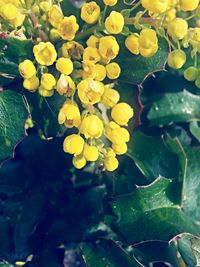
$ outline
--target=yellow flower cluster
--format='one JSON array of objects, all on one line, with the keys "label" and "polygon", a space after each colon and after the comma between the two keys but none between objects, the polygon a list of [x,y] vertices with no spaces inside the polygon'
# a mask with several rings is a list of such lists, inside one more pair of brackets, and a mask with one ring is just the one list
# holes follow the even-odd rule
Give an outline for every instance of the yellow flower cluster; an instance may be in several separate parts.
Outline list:
[{"label": "yellow flower cluster", "polygon": [[21,4],[22,6],[23,1],[17,0],[0,0],[0,18],[4,19],[5,20],[15,28],[16,28],[22,25],[24,21],[25,17],[25,15],[24,13]]}]

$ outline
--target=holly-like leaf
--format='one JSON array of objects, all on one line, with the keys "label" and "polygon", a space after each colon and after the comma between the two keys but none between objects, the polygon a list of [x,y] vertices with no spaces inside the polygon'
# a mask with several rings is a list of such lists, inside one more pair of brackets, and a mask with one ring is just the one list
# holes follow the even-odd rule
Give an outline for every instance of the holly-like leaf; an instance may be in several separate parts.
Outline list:
[{"label": "holly-like leaf", "polygon": [[191,122],[189,128],[190,126],[190,131],[195,138],[200,142],[200,122],[196,121],[193,121]]},{"label": "holly-like leaf", "polygon": [[172,239],[171,243],[177,244],[176,245],[177,247],[179,252],[181,255],[185,263],[188,267],[196,267],[200,266],[200,238],[191,234],[187,233],[182,233],[184,234],[179,235]]},{"label": "holly-like leaf", "polygon": [[187,168],[186,177],[183,190],[183,208],[187,214],[197,221],[199,222],[200,220],[200,212],[199,208],[200,202],[200,174],[199,170],[200,154],[200,147],[186,147],[185,150],[187,156],[188,164]]},{"label": "holly-like leaf", "polygon": [[33,54],[32,52],[33,44],[31,40],[22,40],[14,38],[11,38],[7,37],[9,38],[0,39],[0,77],[3,83],[1,84],[6,84],[12,81],[13,78],[18,77],[19,77],[18,64],[22,61],[26,59],[33,59]]},{"label": "holly-like leaf", "polygon": [[95,244],[83,244],[81,247],[82,255],[87,267],[107,267],[105,266],[114,267],[118,266],[123,267],[139,267],[144,266],[138,262],[134,257],[129,256],[127,252],[124,250],[112,240],[102,240]]},{"label": "holly-like leaf", "polygon": [[119,64],[121,66],[121,70],[120,81],[126,82],[134,84],[142,84],[142,83],[147,76],[153,73],[164,69],[164,68],[168,53],[168,46],[165,40],[159,41],[159,47],[158,51],[153,57],[149,58],[145,58],[141,56],[135,55],[134,55],[128,51],[124,44],[125,42],[125,37],[121,37],[119,41],[120,47],[120,51],[119,55],[116,60]]},{"label": "holly-like leaf", "polygon": [[[179,162],[177,155],[172,151],[171,151],[166,142],[164,138],[147,136],[140,132],[135,132],[129,144],[128,155],[133,159],[140,170],[146,176],[149,181],[155,180],[159,175],[169,178],[173,178],[178,177],[180,169]],[[148,146],[148,153],[145,152]]]},{"label": "holly-like leaf", "polygon": [[0,148],[1,146],[0,153],[0,161],[12,156],[13,152],[14,149],[16,145],[25,135],[25,131],[24,127],[26,119],[27,119],[28,113],[23,100],[23,97],[19,94],[13,91],[8,90],[0,93]]},{"label": "holly-like leaf", "polygon": [[151,184],[147,186],[137,188],[133,193],[116,197],[111,202],[112,211],[116,217],[113,220],[113,226],[124,236],[128,243],[132,244],[149,240],[158,240],[169,241],[174,236],[183,232],[189,232],[195,234],[200,230],[194,225],[190,218],[185,215],[180,206],[173,202],[174,194],[171,180],[160,177]]},{"label": "holly-like leaf", "polygon": [[66,129],[64,126],[59,125],[58,120],[58,115],[60,108],[61,110],[62,105],[66,99],[64,96],[61,96],[56,93],[51,97],[46,97],[48,98],[43,97],[36,93],[28,93],[30,92],[26,93],[26,98],[30,106],[32,118],[33,121],[35,126],[42,131],[43,134],[47,137],[54,137],[58,135],[62,135]]},{"label": "holly-like leaf", "polygon": [[149,111],[147,116],[150,122],[150,125],[153,126],[157,125],[161,126],[171,124],[169,123],[184,122],[198,120],[199,122],[200,118],[200,96],[195,95],[185,90],[182,90],[184,91],[173,93],[167,93],[163,95],[156,101],[152,104]]}]

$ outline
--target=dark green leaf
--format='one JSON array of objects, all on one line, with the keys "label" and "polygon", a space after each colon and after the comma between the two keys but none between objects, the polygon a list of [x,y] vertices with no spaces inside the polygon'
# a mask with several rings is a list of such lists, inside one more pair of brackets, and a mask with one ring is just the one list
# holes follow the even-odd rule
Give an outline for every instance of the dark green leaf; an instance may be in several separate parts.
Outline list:
[{"label": "dark green leaf", "polygon": [[183,207],[186,213],[194,219],[199,222],[200,220],[200,208],[199,210],[200,202],[200,170],[199,166],[200,160],[200,148],[198,147],[186,147],[185,150],[187,156],[188,164],[187,168],[186,177],[183,189]]},{"label": "dark green leaf", "polygon": [[197,121],[192,121],[190,124],[190,131],[195,138],[200,142],[200,123]]},{"label": "dark green leaf", "polygon": [[1,146],[0,155],[0,161],[9,157],[12,156],[13,151],[15,146],[25,135],[25,131],[24,127],[26,119],[27,119],[28,113],[21,95],[13,91],[8,90],[0,93],[0,148]]},{"label": "dark green leaf", "polygon": [[173,201],[173,192],[171,184],[172,184],[171,180],[160,177],[149,186],[139,187],[132,193],[114,198],[111,202],[112,210],[116,217],[113,221],[113,224],[131,245],[132,244],[143,241],[152,240],[161,240],[168,241],[175,235],[184,232],[190,232],[194,234],[198,232],[198,228],[194,226],[190,218],[185,215],[180,206],[176,205]]},{"label": "dark green leaf", "polygon": [[26,95],[27,100],[30,106],[32,118],[35,126],[42,131],[43,134],[47,137],[54,137],[58,135],[62,135],[66,129],[65,127],[58,124],[58,115],[59,111],[62,106],[62,105],[66,99],[64,96],[61,96],[56,93],[51,97],[49,97],[45,98],[36,93],[31,93],[27,92]]},{"label": "dark green leaf", "polygon": [[94,244],[83,244],[81,248],[83,256],[85,262],[87,267],[118,267],[116,266],[125,267],[137,267],[142,266],[134,257],[130,257],[126,252],[125,250],[124,250],[114,242],[111,240],[100,240],[102,241],[98,241],[98,243]]},{"label": "dark green leaf", "polygon": [[122,37],[119,41],[120,47],[120,53],[116,61],[120,64],[122,72],[121,71],[120,79],[121,81],[134,84],[141,84],[147,76],[153,73],[164,69],[164,66],[167,58],[168,52],[168,47],[167,43],[163,40],[159,42],[159,47],[158,51],[153,57],[149,58],[145,58],[141,56],[136,56],[130,53],[124,44],[125,40],[126,39]]},{"label": "dark green leaf", "polygon": [[152,126],[158,125],[161,126],[176,122],[183,122],[196,120],[200,120],[200,96],[194,95],[185,90],[181,92],[171,93],[167,93],[163,95],[156,101],[151,106],[147,116]]},{"label": "dark green leaf", "polygon": [[192,235],[188,233],[184,233],[175,237],[172,241],[172,243],[175,243],[185,263],[188,267],[191,267],[200,266],[200,238],[196,236]]}]

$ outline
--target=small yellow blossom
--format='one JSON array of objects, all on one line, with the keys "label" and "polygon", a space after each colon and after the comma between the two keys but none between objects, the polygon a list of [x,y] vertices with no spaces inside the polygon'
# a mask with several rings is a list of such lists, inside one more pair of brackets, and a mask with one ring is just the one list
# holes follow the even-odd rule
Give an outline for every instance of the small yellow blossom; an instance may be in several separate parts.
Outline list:
[{"label": "small yellow blossom", "polygon": [[54,94],[54,90],[48,90],[44,89],[41,85],[38,89],[40,95],[44,97],[50,97]]},{"label": "small yellow blossom", "polygon": [[35,75],[31,77],[32,78],[26,79],[24,80],[23,85],[24,88],[30,91],[35,91],[39,86],[39,80]]},{"label": "small yellow blossom", "polygon": [[119,51],[119,46],[117,42],[115,37],[111,36],[100,37],[99,48],[99,52],[103,59],[109,61],[113,59],[118,55]]},{"label": "small yellow blossom", "polygon": [[17,8],[14,4],[8,3],[0,7],[0,16],[4,18],[6,20],[11,20],[15,19],[18,15],[19,13]]},{"label": "small yellow blossom", "polygon": [[180,3],[180,9],[183,11],[191,11],[195,10],[198,6],[199,4],[199,0],[188,0],[190,1],[186,0],[181,0]]},{"label": "small yellow blossom", "polygon": [[66,101],[62,107],[60,111],[58,116],[58,120],[59,124],[63,124],[64,123],[67,128],[79,127],[81,122],[81,118],[79,109],[76,103],[71,101]]},{"label": "small yellow blossom", "polygon": [[125,143],[123,143],[119,145],[113,144],[112,143],[112,147],[114,151],[117,155],[122,155],[126,153],[127,151],[127,144]]},{"label": "small yellow blossom", "polygon": [[116,145],[120,145],[129,141],[130,140],[130,136],[128,130],[119,126],[118,124],[113,121],[112,121],[108,123],[105,128],[105,132],[106,136],[112,143]]},{"label": "small yellow blossom", "polygon": [[87,46],[95,48],[98,48],[99,46],[99,37],[98,39],[95,35],[91,35],[87,41],[87,43],[86,41]]},{"label": "small yellow blossom", "polygon": [[109,156],[111,157],[105,157],[104,164],[104,166],[106,170],[111,172],[117,169],[119,165],[119,163],[116,157]]},{"label": "small yellow blossom", "polygon": [[83,66],[82,78],[85,79],[89,78],[94,79],[96,75],[96,71],[95,64],[91,61],[86,60],[88,61],[83,61],[82,68]]},{"label": "small yellow blossom", "polygon": [[175,50],[170,53],[169,52],[168,59],[168,64],[171,68],[176,69],[180,69],[185,64],[186,60],[186,55],[184,51],[182,50]]},{"label": "small yellow blossom", "polygon": [[78,31],[79,27],[78,23],[77,25],[76,17],[73,15],[72,15],[68,17],[64,17],[61,21],[58,27],[58,31],[63,40],[73,40],[77,31]]},{"label": "small yellow blossom", "polygon": [[125,43],[126,48],[133,54],[136,55],[140,54],[139,53],[139,35],[137,34],[132,34],[126,38]]},{"label": "small yellow blossom", "polygon": [[56,62],[56,69],[62,73],[63,74],[68,75],[72,73],[73,71],[73,65],[72,61],[68,58],[60,57],[62,58],[59,58]]},{"label": "small yellow blossom", "polygon": [[103,93],[101,101],[106,107],[107,108],[111,108],[113,107],[119,102],[120,96],[118,92],[119,91],[117,91],[106,86],[105,85],[104,95]]},{"label": "small yellow blossom", "polygon": [[86,80],[82,80],[77,86],[78,90],[78,95],[82,103],[87,104],[95,104],[101,101],[101,96],[102,96],[104,92],[104,87],[103,83],[99,82],[100,81],[95,81],[91,79],[84,79]]},{"label": "small yellow blossom", "polygon": [[64,151],[67,153],[77,155],[81,154],[81,153],[83,150],[85,142],[83,138],[80,135],[74,134],[67,136],[64,141],[63,146]]},{"label": "small yellow blossom", "polygon": [[82,169],[86,164],[87,163],[85,157],[81,155],[77,155],[79,156],[74,156],[72,162],[75,168],[80,169]]},{"label": "small yellow blossom", "polygon": [[92,47],[88,47],[84,50],[83,55],[83,60],[86,61],[91,61],[95,63],[98,63],[96,62],[100,61],[101,58],[97,48]]},{"label": "small yellow blossom", "polygon": [[170,36],[175,40],[180,40],[182,39],[187,35],[188,27],[187,21],[181,18],[176,18],[168,24],[167,31]]},{"label": "small yellow blossom", "polygon": [[57,82],[57,91],[60,95],[71,96],[74,94],[76,88],[75,85],[74,81],[70,78],[72,77],[62,74],[61,75],[58,81]]},{"label": "small yellow blossom", "polygon": [[107,32],[111,34],[120,34],[118,33],[122,32],[124,25],[124,18],[122,14],[118,12],[114,11],[113,10],[107,18],[106,17],[105,23],[105,27]]},{"label": "small yellow blossom", "polygon": [[113,6],[116,5],[118,0],[103,0],[104,4],[109,6]]},{"label": "small yellow blossom", "polygon": [[93,24],[96,23],[100,15],[100,8],[96,3],[95,1],[91,1],[93,2],[85,3],[84,3],[81,9],[81,19],[85,21],[85,22],[89,24]]},{"label": "small yellow blossom", "polygon": [[60,10],[59,6],[55,5],[53,5],[50,9],[48,13],[48,20],[52,26],[56,28],[58,27],[60,22],[62,21],[63,17],[63,15],[61,9]]},{"label": "small yellow blossom", "polygon": [[95,66],[95,75],[96,73],[95,77],[95,80],[99,81],[103,81],[106,77],[106,69],[103,65],[97,64]]},{"label": "small yellow blossom", "polygon": [[120,76],[121,70],[120,66],[116,63],[114,61],[113,63],[109,63],[111,64],[106,65],[106,69],[107,77],[110,79],[116,79]]},{"label": "small yellow blossom", "polygon": [[144,8],[153,13],[157,13],[158,14],[162,13],[166,11],[168,7],[168,0],[141,0],[141,3]]},{"label": "small yellow blossom", "polygon": [[99,156],[99,152],[97,147],[95,146],[85,145],[83,152],[83,154],[86,160],[89,161],[93,162],[97,161],[97,160]]},{"label": "small yellow blossom", "polygon": [[62,47],[62,53],[64,57],[68,58],[79,59],[77,60],[81,59],[82,56],[84,51],[84,47],[80,44],[77,42],[73,41],[69,41],[69,42],[63,44]]},{"label": "small yellow blossom", "polygon": [[95,115],[91,114],[83,118],[80,128],[81,133],[84,134],[85,138],[96,138],[96,139],[100,138],[103,132],[103,123],[99,117]]},{"label": "small yellow blossom", "polygon": [[36,69],[32,61],[28,60],[24,60],[24,61],[20,63],[18,69],[19,67],[19,71],[21,75],[24,79],[28,79],[35,75],[36,73]]},{"label": "small yellow blossom", "polygon": [[49,42],[40,42],[39,44],[34,46],[33,51],[36,61],[40,64],[45,66],[49,66],[53,64],[55,61],[57,57],[57,53],[53,44]]},{"label": "small yellow blossom", "polygon": [[123,126],[128,124],[128,121],[133,117],[134,113],[132,108],[126,103],[122,102],[115,105],[112,110],[111,115],[112,117],[118,124]]},{"label": "small yellow blossom", "polygon": [[49,73],[44,73],[41,78],[41,86],[46,90],[51,90],[55,87],[56,83],[56,81],[53,75]]}]

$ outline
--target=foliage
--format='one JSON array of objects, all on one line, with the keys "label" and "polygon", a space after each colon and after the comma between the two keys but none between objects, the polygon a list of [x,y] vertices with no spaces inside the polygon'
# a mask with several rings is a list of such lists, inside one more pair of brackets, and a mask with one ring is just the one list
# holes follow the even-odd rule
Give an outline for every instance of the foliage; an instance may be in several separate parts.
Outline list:
[{"label": "foliage", "polygon": [[[131,1],[118,1],[115,9],[125,15],[128,24],[117,38],[121,52],[115,59],[122,69],[119,79],[113,81],[113,86],[120,94],[120,101],[128,103],[134,110],[134,118],[128,126],[131,136],[127,152],[119,158],[119,168],[113,172],[102,171],[102,162],[97,166],[93,162],[81,170],[73,168],[71,156],[63,151],[63,142],[66,135],[73,134],[73,129],[58,124],[58,114],[66,98],[55,91],[52,97],[44,97],[37,93],[32,94],[23,88],[23,83],[18,68],[19,63],[26,59],[35,60],[32,51],[34,43],[31,39],[25,40],[21,37],[0,32],[0,83],[2,87],[0,94],[0,259],[0,267],[14,267],[18,266],[37,267],[152,267],[160,266],[191,267],[200,266],[200,213],[199,209],[200,201],[200,145],[200,96],[198,86],[183,78],[183,70],[172,70],[166,66],[166,61],[169,53],[169,44],[172,49],[179,43],[164,36],[161,28],[157,27],[158,41],[158,52],[148,58],[141,55],[134,55],[124,46],[125,40],[133,29],[140,31],[142,26],[151,26],[152,21],[146,20],[146,13],[141,13],[141,7]],[[83,23],[80,17],[79,3],[73,6],[72,1],[64,0],[61,4],[65,16],[75,15],[81,29],[79,35],[80,43],[84,43],[91,33],[98,34],[98,27],[102,27],[102,17],[94,29]],[[183,45],[188,57],[187,67],[194,63],[198,68],[199,55],[193,41],[186,52],[187,40],[183,40],[178,45]],[[40,27],[38,25],[25,34],[34,38],[38,35],[42,38],[42,31],[46,24]],[[107,15],[114,7],[107,7],[102,14]],[[195,25],[193,12],[191,16],[191,26]],[[103,107],[101,116],[106,118],[107,114]],[[55,42],[55,48],[60,47],[60,40]],[[98,0],[97,3],[103,8],[103,1]],[[106,33],[101,28],[100,35]],[[26,18],[25,23],[31,23]],[[50,67],[52,74],[55,71]],[[180,15],[184,15],[181,10]],[[140,23],[144,17],[144,22]]]}]

